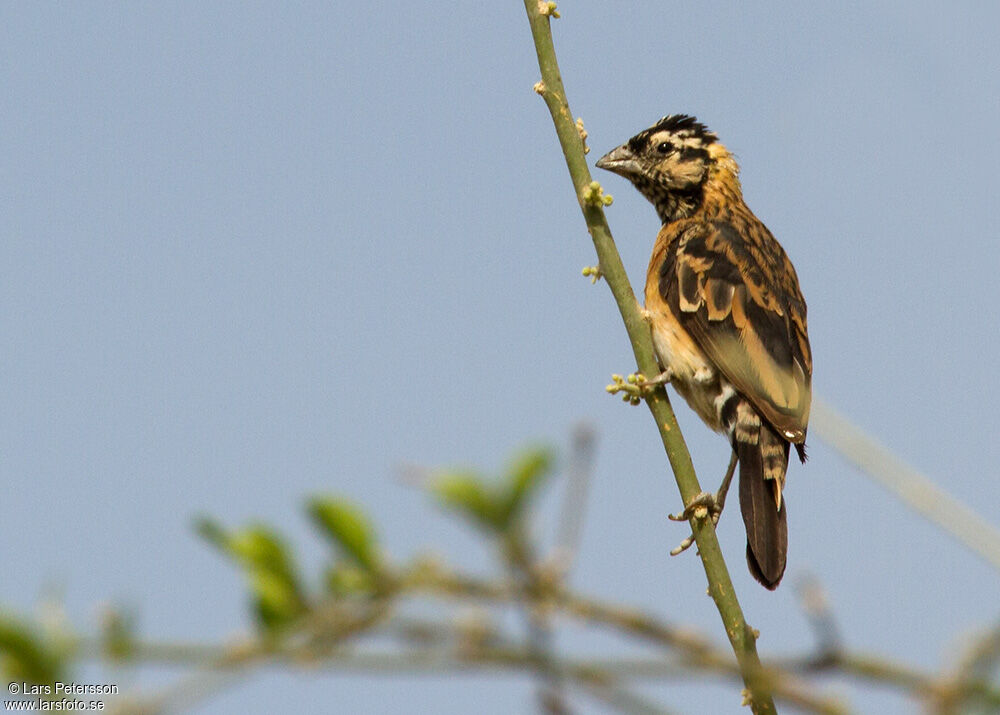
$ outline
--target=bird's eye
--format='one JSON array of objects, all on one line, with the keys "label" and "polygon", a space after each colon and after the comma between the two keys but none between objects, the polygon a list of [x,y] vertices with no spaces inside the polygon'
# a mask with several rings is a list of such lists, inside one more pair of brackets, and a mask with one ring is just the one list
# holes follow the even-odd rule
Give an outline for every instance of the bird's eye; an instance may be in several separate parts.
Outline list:
[{"label": "bird's eye", "polygon": [[664,155],[669,154],[673,147],[670,142],[661,142],[657,147],[657,152]]}]

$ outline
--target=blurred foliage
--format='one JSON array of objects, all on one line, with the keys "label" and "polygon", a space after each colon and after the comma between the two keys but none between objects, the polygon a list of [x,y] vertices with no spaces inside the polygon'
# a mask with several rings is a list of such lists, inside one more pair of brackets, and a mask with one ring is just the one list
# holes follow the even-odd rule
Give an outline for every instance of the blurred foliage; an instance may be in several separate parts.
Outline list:
[{"label": "blurred foliage", "polygon": [[0,666],[4,678],[9,682],[22,682],[36,684],[48,684],[62,679],[66,671],[67,660],[71,653],[65,646],[64,642],[48,637],[33,621],[8,613],[2,613],[0,617]]},{"label": "blurred foliage", "polygon": [[110,608],[103,614],[101,626],[101,639],[102,651],[109,660],[120,662],[130,660],[136,656],[137,650],[137,619],[134,611],[115,608]]},{"label": "blurred foliage", "polygon": [[370,521],[361,509],[343,499],[328,497],[314,497],[307,503],[307,512],[314,524],[347,557],[363,570],[370,573],[378,570],[379,558],[374,531]]},{"label": "blurred foliage", "polygon": [[[452,572],[435,560],[421,557],[408,564],[392,564],[381,548],[372,520],[362,507],[340,496],[314,495],[305,502],[305,513],[318,534],[331,548],[330,559],[309,589],[292,548],[277,530],[260,522],[230,529],[208,515],[195,520],[196,532],[244,574],[259,636],[235,651],[198,643],[184,662],[183,647],[166,644],[164,652],[193,667],[217,668],[218,657],[227,669],[273,656],[281,663],[307,663],[332,655],[349,658],[351,639],[369,634],[398,632],[377,628],[395,617],[408,596],[435,594],[464,604],[450,623],[407,618],[392,622],[411,650],[436,662],[454,657],[460,668],[471,662],[546,671],[549,656],[532,650],[539,641],[539,603],[547,609],[565,608],[563,588],[547,589],[538,586],[551,575],[544,567],[523,523],[554,468],[554,450],[535,445],[515,453],[496,476],[472,469],[433,470],[424,487],[436,502],[502,545],[497,556],[504,567],[502,579],[493,582]],[[7,681],[46,685],[71,679],[70,667],[95,657],[117,667],[144,665],[156,647],[139,639],[133,611],[107,608],[97,637],[88,640],[45,618],[36,620],[0,613],[0,666]],[[998,712],[1000,695],[992,686],[1000,653],[999,628],[986,634],[966,656],[955,681],[894,666],[880,670],[862,658],[858,671],[939,706],[934,712],[968,714]],[[703,658],[707,671],[715,667],[732,676],[724,654],[705,658],[714,646],[689,635],[682,637],[653,617],[572,596],[573,606],[565,611],[644,641],[651,639],[678,654]],[[534,615],[527,620],[535,632],[524,647],[512,649],[482,604],[493,599],[496,605],[520,603]],[[845,713],[839,702],[792,688],[783,694],[814,712]],[[618,687],[615,675],[593,676],[604,666],[587,665],[578,674],[589,687]],[[823,662],[850,675],[849,662],[837,644]],[[165,712],[165,706],[147,703],[132,710],[126,700],[115,713]],[[450,643],[456,650],[439,650]]]},{"label": "blurred foliage", "polygon": [[551,473],[554,461],[553,450],[547,447],[533,447],[518,452],[505,469],[500,477],[492,479],[475,470],[440,470],[432,476],[430,490],[444,506],[461,514],[477,526],[490,532],[505,533],[519,522],[529,502]]},{"label": "blurred foliage", "polygon": [[297,567],[288,547],[276,531],[263,524],[254,524],[238,530],[227,531],[216,521],[208,517],[201,517],[196,524],[197,532],[207,541],[236,563],[244,572],[250,585],[253,606],[258,624],[266,630],[272,630],[288,624],[303,614],[308,609]]}]

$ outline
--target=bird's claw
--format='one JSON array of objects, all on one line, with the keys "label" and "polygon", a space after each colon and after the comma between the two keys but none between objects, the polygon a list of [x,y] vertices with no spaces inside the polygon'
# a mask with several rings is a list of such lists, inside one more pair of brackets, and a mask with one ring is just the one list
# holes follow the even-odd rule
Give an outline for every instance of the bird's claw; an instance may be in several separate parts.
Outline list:
[{"label": "bird's claw", "polygon": [[648,379],[642,373],[632,373],[625,377],[617,374],[612,375],[612,383],[606,386],[606,391],[610,394],[624,393],[623,400],[631,404],[636,405],[644,398],[670,381],[672,374],[668,369],[652,379]]},{"label": "bird's claw", "polygon": [[[713,494],[705,492],[700,493],[686,506],[684,511],[678,515],[667,515],[671,520],[680,521],[687,521],[693,517],[700,519],[711,517],[713,525],[717,525],[725,504],[726,497],[737,465],[737,455],[735,450],[731,456],[727,471],[717,492]],[[695,539],[693,533],[682,541],[679,546],[671,550],[670,554],[674,556],[679,554],[686,550],[694,543]]]},{"label": "bird's claw", "polygon": [[705,492],[701,492],[685,507],[684,511],[679,514],[669,514],[668,518],[674,521],[689,521],[692,517],[700,519],[704,519],[711,515],[715,522],[722,510],[722,506],[716,494]]},{"label": "bird's claw", "polygon": [[[690,502],[680,514],[668,514],[669,519],[675,521],[689,521],[692,517],[698,519],[711,518],[713,525],[717,525],[724,506],[724,495],[715,494],[707,492],[701,492]],[[687,537],[676,547],[670,551],[670,555],[675,556],[682,553],[693,545],[696,540],[693,533]]]}]

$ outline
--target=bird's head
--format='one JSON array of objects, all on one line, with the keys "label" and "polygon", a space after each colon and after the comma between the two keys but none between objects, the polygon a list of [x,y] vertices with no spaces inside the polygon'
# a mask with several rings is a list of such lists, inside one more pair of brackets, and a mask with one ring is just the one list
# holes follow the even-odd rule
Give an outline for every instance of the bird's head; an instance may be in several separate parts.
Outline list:
[{"label": "bird's head", "polygon": [[595,166],[617,173],[630,181],[655,206],[663,224],[691,215],[702,203],[706,182],[725,171],[735,182],[738,168],[731,155],[712,132],[693,117],[685,115],[668,115],[651,127],[639,133],[598,160]]}]

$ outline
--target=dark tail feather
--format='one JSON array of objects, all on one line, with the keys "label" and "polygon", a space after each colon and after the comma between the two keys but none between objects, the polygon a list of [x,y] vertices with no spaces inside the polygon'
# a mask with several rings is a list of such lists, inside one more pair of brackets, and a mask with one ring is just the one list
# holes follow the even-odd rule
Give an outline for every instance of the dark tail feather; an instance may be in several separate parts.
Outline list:
[{"label": "dark tail feather", "polygon": [[807,461],[808,457],[806,449],[806,445],[804,441],[803,442],[794,444],[795,448],[800,461],[803,464]]},{"label": "dark tail feather", "polygon": [[776,503],[777,480],[764,478],[764,461],[762,449],[771,436],[766,428],[759,431],[760,444],[748,444],[736,440],[736,446],[739,462],[740,504],[747,535],[747,561],[751,574],[767,589],[774,590],[781,581],[786,565],[787,539],[786,507],[783,499],[780,511]]}]

